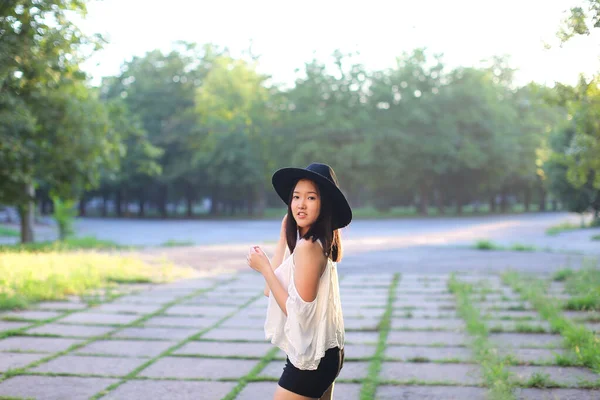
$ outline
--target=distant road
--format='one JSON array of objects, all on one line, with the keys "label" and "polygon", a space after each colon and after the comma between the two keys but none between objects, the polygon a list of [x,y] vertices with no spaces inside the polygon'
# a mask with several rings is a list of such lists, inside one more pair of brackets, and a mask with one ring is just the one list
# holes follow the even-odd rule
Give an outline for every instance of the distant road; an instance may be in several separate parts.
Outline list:
[{"label": "distant road", "polygon": [[[567,221],[579,224],[579,216],[575,214],[554,212],[516,215],[451,218],[420,218],[385,220],[356,220],[343,231],[343,237],[355,243],[374,244],[388,243],[394,247],[401,247],[419,245],[453,246],[470,245],[479,239],[489,239],[498,244],[507,245],[515,243],[531,245],[541,248],[550,247],[556,250],[582,251],[587,253],[600,254],[600,242],[590,240],[591,235],[600,233],[600,229],[572,231],[553,237],[544,234],[548,227]],[[128,245],[156,246],[168,241],[189,242],[200,245],[262,243],[273,242],[277,239],[280,224],[278,220],[252,221],[159,220],[109,219],[81,218],[76,221],[76,230],[78,235],[90,235]]]}]

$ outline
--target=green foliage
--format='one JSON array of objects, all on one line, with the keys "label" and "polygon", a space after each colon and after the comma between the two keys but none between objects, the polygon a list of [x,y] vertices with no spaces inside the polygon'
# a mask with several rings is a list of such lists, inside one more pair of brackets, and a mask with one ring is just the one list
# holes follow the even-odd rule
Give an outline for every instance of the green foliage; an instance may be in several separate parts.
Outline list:
[{"label": "green foliage", "polygon": [[66,239],[74,233],[73,225],[77,212],[75,208],[75,201],[70,199],[64,201],[54,195],[52,198],[54,205],[54,212],[53,216],[59,229],[59,237],[61,241]]},{"label": "green foliage", "polygon": [[488,240],[478,240],[475,244],[475,248],[479,250],[497,250],[501,247]]}]

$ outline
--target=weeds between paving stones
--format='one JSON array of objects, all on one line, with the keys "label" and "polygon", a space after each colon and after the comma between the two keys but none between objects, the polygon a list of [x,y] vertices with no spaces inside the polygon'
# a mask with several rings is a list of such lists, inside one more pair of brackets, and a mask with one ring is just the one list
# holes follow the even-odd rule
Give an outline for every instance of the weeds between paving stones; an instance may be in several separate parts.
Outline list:
[{"label": "weeds between paving stones", "polygon": [[[92,337],[79,343],[74,344],[65,350],[54,353],[37,361],[20,368],[6,371],[0,377],[0,383],[13,376],[25,374],[24,373],[29,369],[55,359],[87,345],[98,340],[109,339],[111,335],[119,331],[135,325],[162,313],[167,309],[172,306],[193,297],[216,288],[219,285],[217,284],[212,287],[200,289],[192,293],[169,302],[153,313],[145,315],[129,324],[123,325],[115,329],[104,334]],[[72,310],[58,317],[48,320],[51,322],[65,316],[85,310]]]},{"label": "weeds between paving stones", "polygon": [[461,317],[465,320],[467,327],[467,331],[473,338],[471,345],[475,358],[481,365],[485,382],[490,392],[490,398],[494,400],[505,400],[514,399],[514,385],[511,381],[511,374],[507,367],[509,363],[498,355],[496,350],[492,347],[488,340],[488,329],[477,308],[471,303],[470,296],[473,291],[473,286],[467,283],[459,282],[453,273],[448,283],[449,290],[455,294],[458,312]]},{"label": "weeds between paving stones", "polygon": [[592,369],[595,373],[600,373],[600,338],[584,326],[575,323],[562,315],[562,311],[558,302],[553,299],[546,296],[546,282],[533,278],[526,279],[527,277],[514,271],[509,271],[502,275],[503,281],[510,286],[525,300],[529,301],[545,320],[549,322],[552,328],[556,329],[563,336],[566,346],[573,351],[582,365]]},{"label": "weeds between paving stones", "polygon": [[[204,329],[197,333],[190,336],[182,341],[162,352],[157,356],[152,358],[145,363],[141,365],[125,376],[118,382],[109,386],[101,392],[90,398],[90,400],[97,400],[120,386],[131,379],[136,378],[139,373],[163,357],[170,356],[175,351],[179,349],[189,342],[199,339],[202,335],[219,326],[228,319],[263,296],[264,294],[260,293],[225,316],[212,325]],[[181,301],[197,296],[198,292],[195,292],[190,295],[184,297]],[[209,289],[203,289],[203,291],[208,291]],[[213,286],[210,290],[211,290],[217,286]],[[235,279],[230,280],[234,281]]]},{"label": "weeds between paving stones", "polygon": [[379,334],[379,338],[376,351],[369,365],[367,377],[364,379],[360,394],[360,400],[369,400],[374,399],[378,383],[378,376],[381,369],[381,365],[384,357],[384,353],[387,345],[387,339],[391,326],[391,321],[393,310],[393,305],[396,295],[397,287],[400,280],[400,274],[395,274],[389,288],[386,310],[381,320]]},{"label": "weeds between paving stones", "polygon": [[273,361],[276,357],[277,353],[279,352],[279,348],[275,347],[268,351],[268,352],[250,372],[239,380],[238,384],[221,400],[234,400],[237,396],[246,386],[250,382],[264,381],[266,379],[257,379],[258,374],[267,366],[269,362]]}]

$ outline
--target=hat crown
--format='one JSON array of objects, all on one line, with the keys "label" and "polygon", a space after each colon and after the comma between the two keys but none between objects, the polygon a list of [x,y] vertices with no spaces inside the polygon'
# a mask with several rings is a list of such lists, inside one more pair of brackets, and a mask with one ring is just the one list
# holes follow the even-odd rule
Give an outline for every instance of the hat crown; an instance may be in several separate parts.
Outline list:
[{"label": "hat crown", "polygon": [[319,163],[312,163],[305,169],[318,174],[322,176],[330,181],[334,184],[339,187],[338,181],[334,171],[330,166],[325,164]]}]

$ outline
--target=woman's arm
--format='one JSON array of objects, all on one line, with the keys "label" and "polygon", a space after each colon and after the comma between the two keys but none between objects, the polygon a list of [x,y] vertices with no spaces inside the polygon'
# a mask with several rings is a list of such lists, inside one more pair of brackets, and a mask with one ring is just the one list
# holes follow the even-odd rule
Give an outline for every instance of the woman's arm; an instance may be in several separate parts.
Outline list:
[{"label": "woman's arm", "polygon": [[[279,240],[276,246],[273,257],[271,265],[273,270],[277,269],[283,261],[287,245],[286,236],[286,229],[287,213],[283,218],[281,227]],[[265,283],[264,294],[267,298],[269,295],[269,285]]]},{"label": "woman's arm", "polygon": [[[309,303],[315,300],[318,290],[320,278],[327,261],[319,244],[315,242],[304,240],[300,240],[294,252],[294,263],[295,265],[294,278],[296,289],[302,301]],[[287,317],[287,308],[286,304],[289,296],[287,288],[284,288],[271,267],[266,267],[262,273],[268,286],[281,310]]]}]

